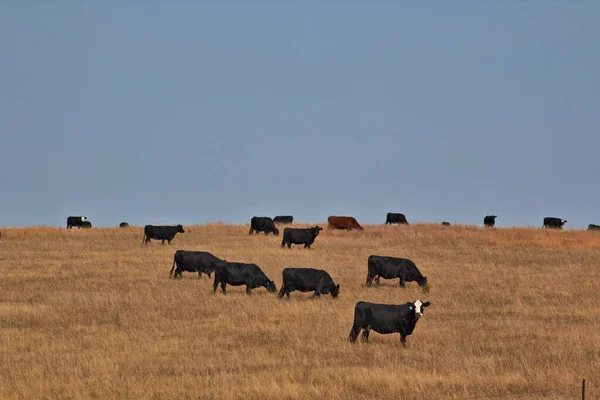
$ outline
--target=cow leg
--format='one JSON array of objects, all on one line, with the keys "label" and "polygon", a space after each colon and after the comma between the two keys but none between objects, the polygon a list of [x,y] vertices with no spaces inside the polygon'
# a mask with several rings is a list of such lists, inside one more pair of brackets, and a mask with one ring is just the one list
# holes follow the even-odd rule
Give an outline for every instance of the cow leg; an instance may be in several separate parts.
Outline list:
[{"label": "cow leg", "polygon": [[291,242],[288,242],[287,245],[290,250],[291,248]]},{"label": "cow leg", "polygon": [[368,287],[370,287],[372,284],[373,278],[376,276],[371,276],[371,275],[370,271],[367,276],[366,285]]},{"label": "cow leg", "polygon": [[286,287],[282,286],[278,294],[278,298],[282,298],[285,294],[285,288]]},{"label": "cow leg", "polygon": [[401,278],[400,276],[399,282],[399,286],[403,288],[405,287],[405,279],[403,275]]},{"label": "cow leg", "polygon": [[249,235],[253,234],[253,231],[252,226],[249,231]]},{"label": "cow leg", "polygon": [[221,282],[221,288],[224,295],[226,294],[226,284],[225,282]]},{"label": "cow leg", "polygon": [[164,245],[165,240],[163,238],[162,241],[162,245]]},{"label": "cow leg", "polygon": [[284,248],[286,243],[285,244],[285,240],[282,240],[281,244],[281,248]]},{"label": "cow leg", "polygon": [[380,286],[381,285],[380,282],[380,277],[378,274],[375,278],[376,285]]},{"label": "cow leg", "polygon": [[246,293],[247,295],[251,295],[252,291],[251,290],[252,288],[250,287],[252,286],[247,284],[246,287]]},{"label": "cow leg", "polygon": [[182,279],[182,272],[184,272],[180,269],[176,269],[175,272],[175,279],[180,278],[178,279]]},{"label": "cow leg", "polygon": [[365,329],[364,327],[362,334],[362,338],[361,338],[363,342],[368,343],[368,339],[370,331],[370,327],[366,327]]},{"label": "cow leg", "polygon": [[216,277],[215,275],[215,279],[213,283],[213,293],[215,293],[219,284],[218,279],[217,281]]},{"label": "cow leg", "polygon": [[[167,239],[168,243],[168,245],[171,245],[171,240],[173,239]],[[164,242],[163,243],[164,245]]]},{"label": "cow leg", "polygon": [[400,340],[401,338],[401,342],[404,348],[405,346],[406,348],[406,336],[401,333],[400,336],[401,334]]},{"label": "cow leg", "polygon": [[268,235],[268,231],[265,231],[264,234],[265,236]]},{"label": "cow leg", "polygon": [[349,335],[349,341],[354,344],[361,330],[361,327],[356,325],[353,325]]},{"label": "cow leg", "polygon": [[320,297],[320,294],[319,290],[315,290],[315,293],[314,291],[313,297]]}]

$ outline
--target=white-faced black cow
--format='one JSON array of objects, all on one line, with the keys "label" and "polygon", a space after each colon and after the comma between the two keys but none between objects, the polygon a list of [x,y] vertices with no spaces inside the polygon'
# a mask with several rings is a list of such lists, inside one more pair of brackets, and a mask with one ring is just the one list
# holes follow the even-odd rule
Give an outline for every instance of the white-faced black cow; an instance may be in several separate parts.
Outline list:
[{"label": "white-faced black cow", "polygon": [[367,286],[371,286],[373,279],[375,279],[378,285],[380,282],[380,278],[389,279],[399,278],[399,283],[401,287],[404,287],[406,282],[416,281],[421,288],[427,288],[427,278],[422,275],[413,261],[405,258],[400,258],[384,256],[371,255],[368,259],[368,273],[366,283]]},{"label": "white-faced black cow", "polygon": [[543,221],[543,228],[562,229],[563,225],[568,221],[563,219],[554,217],[545,217]]},{"label": "white-faced black cow", "polygon": [[418,320],[423,314],[423,309],[429,306],[431,302],[423,302],[419,299],[412,303],[409,302],[403,305],[397,305],[379,304],[364,302],[358,302],[355,307],[354,322],[349,335],[349,341],[354,344],[361,330],[363,331],[362,336],[363,341],[368,342],[369,333],[371,329],[378,333],[382,334],[399,333],[402,344],[406,347],[406,337],[412,334]]},{"label": "white-faced black cow", "polygon": [[409,224],[404,214],[400,213],[387,213],[386,221],[385,225],[392,224],[402,224],[409,225]]},{"label": "white-faced black cow", "polygon": [[282,249],[287,243],[288,248],[291,248],[291,244],[304,244],[304,248],[309,248],[314,242],[319,233],[323,228],[317,226],[309,228],[284,228],[283,239],[281,245]]},{"label": "white-faced black cow", "polygon": [[270,217],[258,217],[254,216],[251,220],[251,225],[250,229],[249,234],[253,234],[255,230],[257,234],[259,232],[264,232],[265,236],[269,233],[273,233],[275,236],[279,236],[279,231]]},{"label": "white-faced black cow", "polygon": [[170,271],[169,277],[182,278],[182,272],[198,272],[198,278],[201,278],[202,273],[204,273],[210,278],[212,273],[215,269],[216,264],[221,261],[225,261],[220,259],[208,252],[200,251],[195,251],[177,250],[174,255],[173,265]]},{"label": "white-faced black cow", "polygon": [[489,227],[494,227],[495,223],[496,215],[489,215],[485,217],[484,218],[484,226]]},{"label": "white-faced black cow", "polygon": [[293,223],[293,216],[289,215],[284,215],[286,216],[277,216],[273,218],[273,221],[276,223],[285,224],[289,224]]},{"label": "white-faced black cow", "polygon": [[589,224],[587,230],[590,231],[595,231],[600,230],[600,225],[593,224]]},{"label": "white-faced black cow", "polygon": [[176,226],[160,226],[146,225],[144,228],[144,232],[143,243],[147,244],[152,239],[157,240],[161,240],[163,245],[166,239],[169,245],[177,233],[185,233],[185,232],[181,224],[180,224]]},{"label": "white-faced black cow", "polygon": [[67,229],[69,229],[73,227],[77,227],[80,228],[83,221],[84,222],[87,218],[84,216],[69,216],[67,219]]},{"label": "white-faced black cow", "polygon": [[276,292],[276,288],[275,283],[268,278],[260,268],[255,264],[222,261],[216,264],[214,281],[213,286],[214,293],[220,283],[223,294],[226,294],[226,284],[237,286],[246,285],[246,294],[250,295],[253,288],[264,287],[270,292]]},{"label": "white-faced black cow", "polygon": [[282,286],[277,297],[282,298],[285,294],[289,298],[290,292],[297,290],[301,292],[309,292],[314,291],[313,297],[318,297],[322,294],[331,294],[333,298],[338,297],[340,285],[335,285],[331,277],[326,271],[317,269],[307,268],[285,268],[282,273]]}]

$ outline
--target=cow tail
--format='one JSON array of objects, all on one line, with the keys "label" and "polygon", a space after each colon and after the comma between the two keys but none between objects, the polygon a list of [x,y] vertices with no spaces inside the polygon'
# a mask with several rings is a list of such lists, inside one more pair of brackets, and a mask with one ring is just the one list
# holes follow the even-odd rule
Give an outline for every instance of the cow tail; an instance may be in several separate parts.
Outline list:
[{"label": "cow tail", "polygon": [[174,257],[173,264],[169,274],[170,279],[172,277],[174,269],[175,269],[176,260],[175,259],[175,255]]},{"label": "cow tail", "polygon": [[144,244],[146,238],[146,234],[145,229],[144,227],[143,234],[142,244]]}]

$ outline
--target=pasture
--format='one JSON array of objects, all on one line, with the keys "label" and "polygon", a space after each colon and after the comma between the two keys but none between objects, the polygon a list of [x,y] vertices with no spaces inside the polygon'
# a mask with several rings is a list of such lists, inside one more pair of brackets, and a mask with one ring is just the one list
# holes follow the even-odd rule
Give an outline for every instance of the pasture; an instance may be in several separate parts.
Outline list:
[{"label": "pasture", "polygon": [[[247,399],[378,398],[413,399],[462,398],[579,385],[583,376],[591,386],[600,386],[600,234],[574,230],[556,231],[537,228],[491,229],[462,226],[417,225],[405,226],[364,226],[364,232],[323,230],[309,251],[299,246],[280,249],[281,236],[248,235],[249,226],[216,225],[188,226],[167,246],[153,240],[147,248],[142,245],[142,227],[78,230],[51,228],[3,229],[0,244],[0,399],[44,398]],[[312,299],[308,293],[293,292],[289,301],[259,287],[248,297],[242,287],[228,287],[228,294],[212,294],[212,280],[185,272],[181,281],[168,278],[176,249],[206,250],[223,259],[256,263],[280,287],[283,267],[313,267],[325,269],[340,286],[340,297]],[[401,304],[418,299],[431,302],[403,349],[398,335],[380,335],[372,331],[369,344],[347,342],[356,301]],[[397,281],[381,280],[382,286],[366,288],[367,258],[372,254],[411,258],[430,282],[430,292],[425,295],[413,281],[401,290]],[[590,399],[600,395],[600,389],[592,389]],[[544,398],[566,398],[559,394]]]}]

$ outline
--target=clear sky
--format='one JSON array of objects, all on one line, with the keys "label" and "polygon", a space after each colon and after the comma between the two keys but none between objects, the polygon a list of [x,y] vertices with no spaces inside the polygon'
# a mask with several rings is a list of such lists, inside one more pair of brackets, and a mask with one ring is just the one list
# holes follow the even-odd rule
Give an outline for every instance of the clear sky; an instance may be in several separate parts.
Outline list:
[{"label": "clear sky", "polygon": [[193,224],[209,222],[244,223],[253,216],[291,214],[299,221],[325,221],[328,215],[353,215],[362,223],[384,223],[386,212],[404,212],[410,222],[449,222],[481,225],[486,214],[498,214],[497,226],[541,226],[544,215],[568,219],[566,227],[580,228],[600,221],[600,2],[596,1],[213,1],[39,1],[0,1],[0,226],[65,225],[67,215],[86,215],[95,226],[114,226],[123,220],[135,224]]}]

